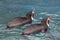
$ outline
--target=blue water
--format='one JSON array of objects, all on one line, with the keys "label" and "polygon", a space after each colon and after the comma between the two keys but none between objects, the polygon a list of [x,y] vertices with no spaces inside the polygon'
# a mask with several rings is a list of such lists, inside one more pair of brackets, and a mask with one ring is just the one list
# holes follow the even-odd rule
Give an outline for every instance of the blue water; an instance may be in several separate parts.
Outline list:
[{"label": "blue water", "polygon": [[[0,0],[0,40],[60,40],[60,0]],[[29,11],[33,9],[35,9],[34,19],[32,23],[32,24],[39,23],[41,20],[42,19],[47,16],[51,16],[52,17],[48,31],[50,32],[48,33],[44,33],[40,32],[35,34],[32,34],[28,36],[22,36],[21,34],[24,28],[27,28],[25,27],[29,25],[27,24],[21,27],[17,27],[10,30],[6,29],[5,29],[7,24],[9,21],[11,19],[15,17],[21,16],[25,16],[25,14]]]}]

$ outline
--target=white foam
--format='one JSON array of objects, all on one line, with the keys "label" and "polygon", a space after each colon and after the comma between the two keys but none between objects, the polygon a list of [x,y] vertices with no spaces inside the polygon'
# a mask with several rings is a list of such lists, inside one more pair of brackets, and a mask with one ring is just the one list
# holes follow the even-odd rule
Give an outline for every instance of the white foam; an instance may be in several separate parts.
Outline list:
[{"label": "white foam", "polygon": [[41,16],[39,19],[43,19]]},{"label": "white foam", "polygon": [[53,14],[47,14],[45,15],[51,16],[55,15]]},{"label": "white foam", "polygon": [[41,12],[43,13],[39,13],[42,14],[47,14],[49,12]]},{"label": "white foam", "polygon": [[[60,16],[59,14],[48,14],[48,12],[42,12],[38,14],[41,15],[41,14],[44,15],[42,14],[49,16]],[[58,13],[60,13],[59,11]]]},{"label": "white foam", "polygon": [[48,16],[60,16],[57,14],[45,14]]}]

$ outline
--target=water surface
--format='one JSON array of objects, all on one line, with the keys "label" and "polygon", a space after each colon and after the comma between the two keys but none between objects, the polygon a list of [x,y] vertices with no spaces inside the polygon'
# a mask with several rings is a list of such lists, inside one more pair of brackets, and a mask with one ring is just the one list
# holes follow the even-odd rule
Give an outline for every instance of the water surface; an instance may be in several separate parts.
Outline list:
[{"label": "water surface", "polygon": [[[0,0],[0,40],[60,40],[60,0]],[[24,28],[27,28],[25,27],[29,25],[27,24],[21,27],[17,27],[10,30],[6,29],[5,29],[7,24],[9,21],[11,19],[15,17],[21,16],[25,16],[28,11],[33,10],[31,9],[35,9],[34,19],[32,23],[32,24],[37,23],[39,23],[41,20],[42,19],[47,16],[51,16],[52,17],[48,31],[50,32],[48,33],[43,33],[41,32],[27,36],[22,36],[21,34]]]}]

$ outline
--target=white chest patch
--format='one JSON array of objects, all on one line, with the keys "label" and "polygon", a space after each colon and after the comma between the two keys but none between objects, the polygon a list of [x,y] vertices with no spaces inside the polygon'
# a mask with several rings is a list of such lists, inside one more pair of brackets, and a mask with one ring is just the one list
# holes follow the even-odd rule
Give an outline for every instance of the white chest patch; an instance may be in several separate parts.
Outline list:
[{"label": "white chest patch", "polygon": [[49,25],[48,20],[51,20],[48,18],[46,23],[49,28]]},{"label": "white chest patch", "polygon": [[35,20],[33,19],[35,18],[31,17],[32,20]]},{"label": "white chest patch", "polygon": [[49,26],[48,21],[47,23],[48,28]]}]

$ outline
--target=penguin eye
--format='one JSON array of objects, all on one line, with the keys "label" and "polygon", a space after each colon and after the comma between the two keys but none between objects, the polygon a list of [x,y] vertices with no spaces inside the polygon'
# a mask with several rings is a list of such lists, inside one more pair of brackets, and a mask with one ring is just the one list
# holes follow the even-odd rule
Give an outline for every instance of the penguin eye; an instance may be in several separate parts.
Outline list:
[{"label": "penguin eye", "polygon": [[49,21],[48,19],[48,23],[49,25]]}]

